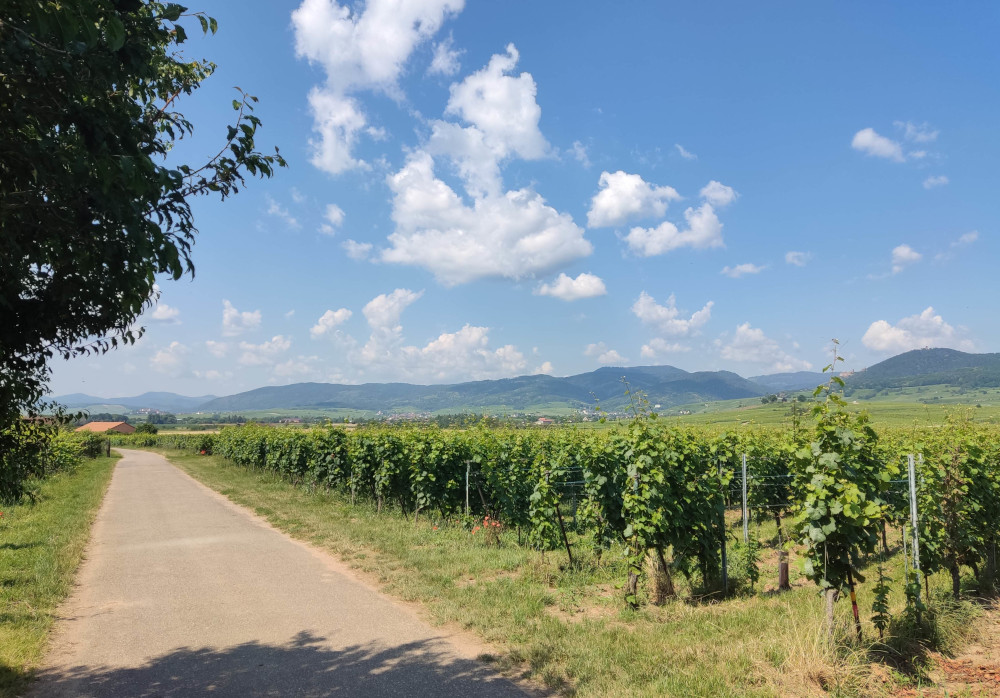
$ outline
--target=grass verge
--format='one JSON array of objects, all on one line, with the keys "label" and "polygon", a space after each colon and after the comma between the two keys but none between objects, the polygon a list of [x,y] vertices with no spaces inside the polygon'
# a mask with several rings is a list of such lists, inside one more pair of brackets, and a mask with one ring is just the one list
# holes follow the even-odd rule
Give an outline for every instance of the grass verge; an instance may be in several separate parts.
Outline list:
[{"label": "grass verge", "polygon": [[[570,569],[564,553],[539,553],[513,544],[514,532],[504,531],[500,546],[490,545],[458,523],[424,518],[417,522],[394,513],[377,514],[371,506],[334,493],[310,492],[273,476],[236,467],[218,458],[167,452],[171,461],[205,484],[260,515],[288,534],[332,552],[400,599],[420,603],[434,621],[471,630],[497,650],[492,658],[501,668],[522,672],[562,693],[583,696],[887,696],[900,685],[918,685],[923,681],[921,649],[905,659],[893,646],[875,644],[875,632],[866,619],[866,643],[853,642],[849,603],[839,603],[837,611],[844,642],[831,648],[824,638],[822,603],[813,586],[804,584],[793,565],[793,591],[777,594],[761,589],[719,602],[691,599],[690,590],[679,584],[682,598],[659,607],[647,605],[636,611],[626,610],[618,584],[625,572],[613,550],[600,559],[580,548],[574,555],[582,561]],[[942,603],[938,628],[955,647],[960,646],[977,610],[970,603],[953,613]],[[863,586],[858,595],[864,617],[871,603],[870,592]],[[932,580],[936,598],[945,598],[947,579]],[[765,566],[763,576],[776,576],[776,570]],[[894,611],[899,612],[903,600],[896,597]]]},{"label": "grass verge", "polygon": [[4,508],[0,526],[0,697],[20,695],[42,659],[58,606],[68,595],[90,534],[91,526],[109,483],[116,457],[85,460],[72,471],[57,474],[38,484],[36,503],[26,503]]}]

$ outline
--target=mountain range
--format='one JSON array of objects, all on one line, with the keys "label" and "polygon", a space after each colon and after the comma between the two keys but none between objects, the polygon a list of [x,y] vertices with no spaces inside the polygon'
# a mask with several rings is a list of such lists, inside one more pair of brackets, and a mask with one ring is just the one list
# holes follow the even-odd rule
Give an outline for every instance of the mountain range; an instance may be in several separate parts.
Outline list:
[{"label": "mountain range", "polygon": [[[651,404],[666,407],[693,403],[757,397],[765,394],[811,389],[827,380],[827,374],[806,371],[757,376],[747,379],[728,371],[689,372],[672,366],[641,366],[637,367],[604,367],[588,373],[565,377],[541,375],[443,385],[416,385],[404,383],[371,383],[356,385],[309,383],[265,387],[225,397],[206,396],[189,397],[168,393],[149,393],[129,398],[103,398],[80,394],[60,396],[53,399],[69,408],[116,404],[133,410],[145,408],[174,412],[234,412],[301,408],[314,409],[335,408],[397,412],[428,412],[484,408],[541,411],[548,407],[623,409],[629,402],[623,377],[632,389],[643,391]],[[968,387],[1000,387],[1000,354],[973,354],[950,349],[923,349],[903,353],[846,377],[848,394],[861,389],[879,389],[917,385],[947,384]]]}]

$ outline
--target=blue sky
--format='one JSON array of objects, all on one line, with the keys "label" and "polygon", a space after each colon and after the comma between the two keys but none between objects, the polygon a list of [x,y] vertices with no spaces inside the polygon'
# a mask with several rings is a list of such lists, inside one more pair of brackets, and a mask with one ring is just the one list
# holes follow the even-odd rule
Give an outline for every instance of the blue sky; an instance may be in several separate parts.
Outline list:
[{"label": "blue sky", "polygon": [[996,40],[1000,7],[991,3],[592,3],[437,0],[372,0],[344,6],[329,0],[205,3],[200,8],[219,19],[219,34],[185,44],[185,55],[213,59],[219,68],[196,95],[179,105],[197,129],[172,155],[177,161],[202,162],[216,150],[230,118],[234,84],[259,97],[260,147],[279,146],[290,167],[225,202],[197,201],[196,278],[162,282],[160,303],[141,318],[147,332],[137,345],[100,357],[54,363],[53,392],[119,396],[154,390],[223,395],[268,385],[307,381],[440,383],[531,374],[571,375],[606,365],[670,364],[689,370],[729,369],[745,375],[820,368],[829,361],[830,338],[839,338],[848,368],[860,368],[914,347],[946,346],[973,351],[999,351],[1000,335],[992,310],[996,290],[1000,89]]}]

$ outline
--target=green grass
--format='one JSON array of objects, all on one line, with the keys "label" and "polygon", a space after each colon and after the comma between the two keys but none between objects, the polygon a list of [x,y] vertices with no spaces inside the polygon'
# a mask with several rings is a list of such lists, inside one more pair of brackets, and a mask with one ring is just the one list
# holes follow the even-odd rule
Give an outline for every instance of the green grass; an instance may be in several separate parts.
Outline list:
[{"label": "green grass", "polygon": [[[564,552],[537,553],[514,544],[516,532],[505,531],[501,547],[490,547],[458,523],[422,517],[418,523],[391,512],[378,515],[371,506],[329,493],[312,493],[269,475],[232,466],[217,458],[166,453],[182,469],[236,502],[253,510],[284,531],[339,556],[390,594],[422,605],[434,622],[470,630],[494,648],[493,660],[505,670],[525,673],[550,687],[578,696],[772,696],[799,695],[876,696],[886,692],[885,676],[897,675],[896,683],[919,682],[922,647],[906,663],[896,649],[877,653],[874,632],[865,609],[866,643],[852,642],[849,603],[839,602],[837,612],[844,642],[834,650],[824,641],[822,603],[813,586],[805,583],[793,562],[793,590],[782,594],[765,592],[763,587],[775,584],[777,573],[773,553],[766,557],[758,590],[719,602],[694,599],[682,580],[677,580],[681,598],[659,607],[644,604],[638,612],[626,609],[618,583],[625,577],[620,555],[613,550],[598,561],[578,539],[575,555],[583,562],[569,569]],[[960,646],[976,610],[970,603],[937,615],[938,646]],[[873,658],[888,657],[909,670],[910,674],[872,664]],[[766,540],[775,535],[773,522],[754,527],[755,535]],[[862,609],[870,608],[871,596],[866,584],[858,593]],[[890,563],[890,575],[902,579],[901,560],[898,555]],[[946,578],[932,580],[938,596],[949,587]],[[900,611],[902,593],[893,595],[894,610]],[[730,516],[734,534],[739,527],[738,517]]]},{"label": "green grass", "polygon": [[38,501],[4,508],[0,526],[0,697],[20,695],[43,656],[58,606],[68,595],[90,534],[90,528],[108,485],[117,457],[86,460],[72,472],[57,474],[38,484],[37,493]]}]

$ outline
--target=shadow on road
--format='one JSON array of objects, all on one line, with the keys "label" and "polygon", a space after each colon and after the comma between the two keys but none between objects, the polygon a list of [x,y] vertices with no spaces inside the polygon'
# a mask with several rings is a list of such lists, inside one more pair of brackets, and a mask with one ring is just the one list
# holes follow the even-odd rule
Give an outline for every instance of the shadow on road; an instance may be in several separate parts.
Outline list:
[{"label": "shadow on road", "polygon": [[51,669],[41,674],[29,696],[46,696],[157,698],[189,696],[300,696],[306,698],[325,696],[474,696],[478,698],[505,698],[527,695],[512,683],[498,677],[481,663],[444,654],[440,644],[432,641],[421,641],[393,647],[366,645],[334,650],[325,645],[324,638],[301,632],[286,645],[274,646],[253,642],[223,649],[201,648],[181,648],[134,668],[74,667],[70,669]]}]

